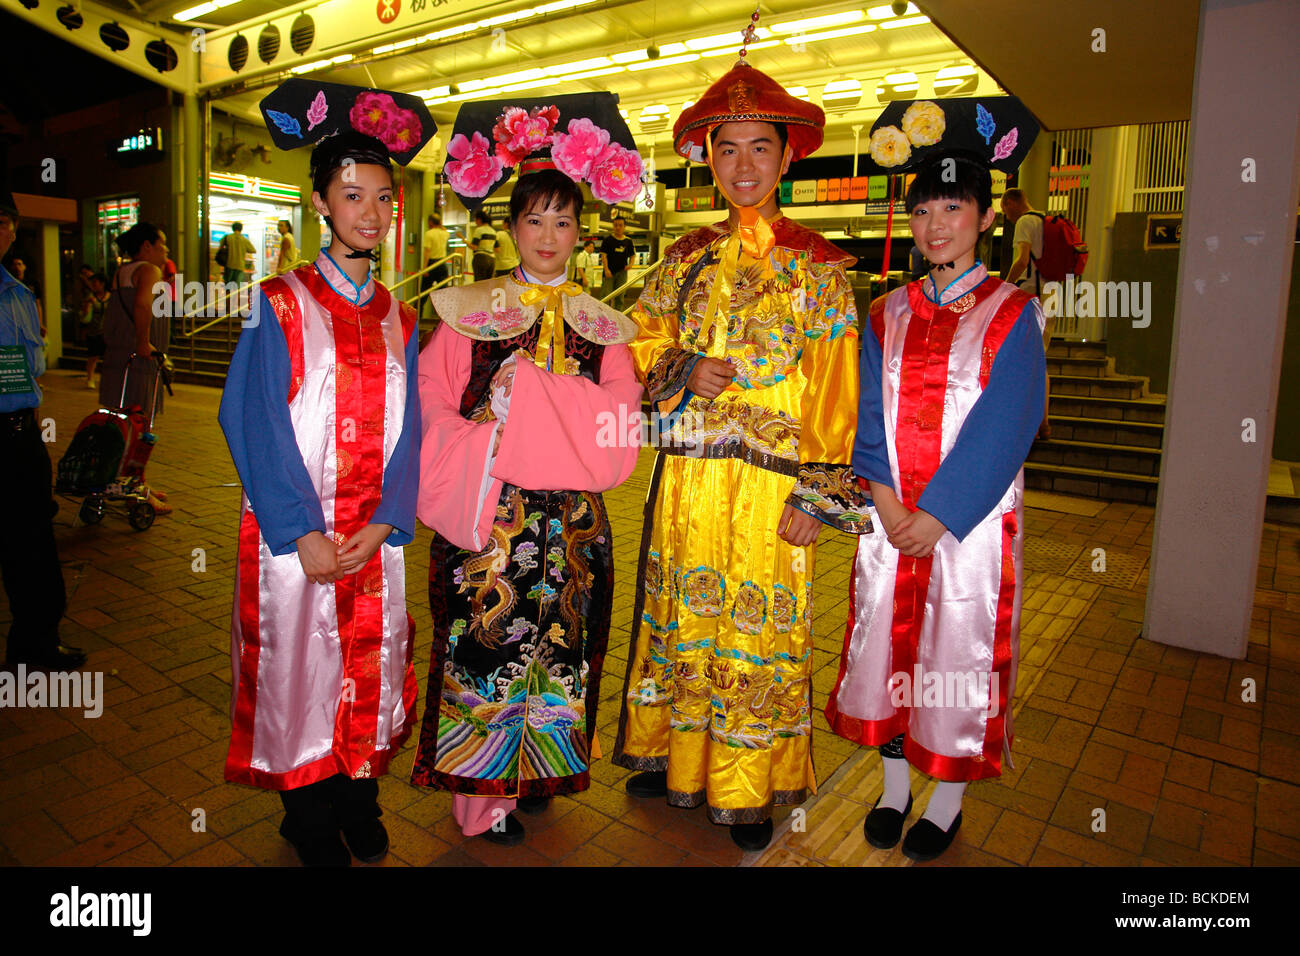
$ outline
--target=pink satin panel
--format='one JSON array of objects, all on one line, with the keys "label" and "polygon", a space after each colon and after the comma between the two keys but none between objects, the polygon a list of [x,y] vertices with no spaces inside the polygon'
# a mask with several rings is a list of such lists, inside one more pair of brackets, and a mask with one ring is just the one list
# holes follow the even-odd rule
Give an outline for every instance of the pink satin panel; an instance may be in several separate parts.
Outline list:
[{"label": "pink satin panel", "polygon": [[454,794],[452,801],[453,817],[466,836],[474,836],[485,832],[497,821],[515,810],[517,803],[516,798],[505,798],[459,794]]},{"label": "pink satin panel", "polygon": [[[999,775],[1004,738],[1010,740],[1010,707],[1014,690],[1022,580],[1022,471],[987,517],[961,542],[946,533],[933,550],[914,662],[900,659],[893,639],[895,588],[905,562],[883,533],[860,536],[856,555],[854,616],[845,649],[843,674],[828,711],[834,727],[838,715],[860,743],[881,744],[906,731],[905,754],[916,767],[941,779],[964,780]],[[947,455],[981,391],[980,372],[985,336],[1000,304],[1015,290],[1004,285],[959,318],[951,344],[944,395],[940,457]],[[911,313],[906,293],[891,296],[884,305],[883,390],[886,435],[895,490],[901,489],[898,448],[915,440],[906,421],[900,429],[900,375],[905,363],[904,346]],[[974,674],[963,707],[950,695],[938,706],[910,706],[924,690],[924,674]],[[900,709],[891,699],[891,677],[907,673],[906,701]],[[982,268],[961,282],[973,288],[986,276]],[[994,715],[988,714],[990,694],[995,692]],[[913,689],[919,667],[922,687]]]},{"label": "pink satin panel", "polygon": [[[470,376],[473,341],[442,323],[419,357],[419,385],[422,411],[423,435],[420,458],[420,475],[437,475],[437,480],[421,480],[416,511],[421,522],[461,548],[477,552],[482,546],[474,541],[487,542],[502,484],[499,478],[490,478],[484,497],[480,498],[488,452],[496,422],[469,423],[460,413],[460,400]],[[482,507],[482,501],[493,502],[492,507]]]},{"label": "pink satin panel", "polygon": [[[406,614],[404,557],[402,549],[383,544],[377,554],[382,576],[382,635],[377,664],[378,699],[355,702],[368,704],[371,712],[355,717],[375,727],[373,747],[355,756],[333,754],[343,675],[335,586],[313,584],[305,578],[297,554],[273,556],[259,535],[256,554],[258,641],[253,732],[246,781],[279,789],[304,785],[337,772],[359,777],[383,772],[395,742],[409,732],[407,696],[409,618]],[[288,407],[299,450],[322,503],[328,537],[335,535],[334,505],[339,483],[336,437],[335,365],[332,316],[310,295],[296,274],[284,275],[303,313],[304,378]],[[400,434],[405,397],[404,336],[395,299],[382,323],[387,356],[383,451],[386,466]],[[295,640],[276,640],[281,635],[295,635]]]},{"label": "pink satin panel", "polygon": [[508,416],[492,474],[495,478],[532,490],[606,491],[622,483],[635,467],[639,448],[642,387],[636,377],[629,349],[624,345],[607,345],[603,351],[599,385],[579,376],[555,375],[527,362],[517,363]]}]

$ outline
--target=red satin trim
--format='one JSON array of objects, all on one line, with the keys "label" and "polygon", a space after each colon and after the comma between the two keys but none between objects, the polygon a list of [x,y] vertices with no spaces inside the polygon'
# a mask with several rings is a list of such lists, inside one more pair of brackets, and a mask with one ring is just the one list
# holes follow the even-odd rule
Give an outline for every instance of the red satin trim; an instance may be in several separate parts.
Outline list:
[{"label": "red satin trim", "polygon": [[[841,659],[835,684],[824,710],[825,717],[832,729],[836,729],[837,720],[842,718],[835,704],[846,672],[849,653],[854,629],[857,617],[856,610],[856,574],[858,549],[862,548],[862,536],[859,536],[855,549],[854,560],[851,565],[849,576],[849,608],[842,648]],[[865,488],[870,488],[866,480],[859,478],[860,484]]]},{"label": "red satin trim", "polygon": [[404,302],[398,302],[399,315],[403,331],[403,340],[404,344],[408,344],[412,335],[417,333],[418,329],[418,315],[412,306]]},{"label": "red satin trim", "polygon": [[[388,346],[381,320],[351,305],[344,311],[334,312],[335,374],[335,445],[339,471],[338,484],[351,486],[355,493],[335,496],[333,528],[340,545],[364,527],[380,503],[385,459],[384,432]],[[334,583],[344,680],[352,680],[352,701],[343,696],[337,709],[333,752],[350,776],[364,769],[365,760],[374,752],[378,729],[377,723],[383,683],[380,672],[384,625],[382,563],[379,551],[356,573]]]},{"label": "red satin trim", "polygon": [[281,276],[264,282],[262,288],[285,336],[290,360],[291,377],[287,402],[292,402],[302,384],[305,373],[305,364],[303,330],[303,316],[298,300],[287,282]]},{"label": "red satin trim", "polygon": [[937,779],[952,782],[971,781],[996,777],[1001,775],[1000,752],[997,760],[984,759],[978,759],[971,757],[952,757],[932,752],[909,737],[904,740],[904,755],[909,764],[922,772]]},{"label": "red satin trim", "polygon": [[999,307],[987,330],[982,344],[979,380],[981,389],[986,387],[998,351],[1023,310],[1033,297],[1022,290],[1015,289]]},{"label": "red satin trim", "polygon": [[[225,777],[228,782],[256,786],[264,789],[280,791],[294,789],[314,783],[345,771],[340,765],[336,754],[332,754],[284,773],[274,773],[260,770],[244,765],[233,770],[228,764]],[[370,752],[361,763],[370,763],[369,777],[377,777],[386,773],[392,761],[412,732],[412,723],[408,721],[401,732],[393,738],[387,750]]]},{"label": "red satin trim", "polygon": [[260,621],[260,528],[253,513],[247,510],[242,514],[237,542],[238,558],[238,600],[237,609],[243,641],[238,664],[238,686],[232,702],[232,735],[225,768],[226,779],[236,781],[249,771],[254,740],[254,724],[257,702],[257,683],[261,636]]},{"label": "red satin trim", "polygon": [[998,677],[999,698],[997,714],[988,720],[984,746],[984,756],[1000,773],[1004,738],[1009,748],[1012,736],[1009,732],[1008,709],[1011,705],[1011,671],[1016,649],[1012,637],[1012,624],[1015,607],[1016,575],[1014,547],[1018,531],[1018,515],[1013,511],[1002,516],[1002,545],[1001,570],[995,627],[992,670]]}]

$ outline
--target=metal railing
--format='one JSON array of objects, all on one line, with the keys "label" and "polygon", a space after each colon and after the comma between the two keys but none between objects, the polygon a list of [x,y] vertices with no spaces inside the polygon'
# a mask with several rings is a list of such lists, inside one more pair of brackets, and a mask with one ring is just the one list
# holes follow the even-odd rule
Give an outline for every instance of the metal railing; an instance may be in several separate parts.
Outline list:
[{"label": "metal railing", "polygon": [[[661,266],[665,259],[661,258],[648,266],[644,270],[598,300],[606,304],[612,299],[620,295],[628,289],[639,283],[643,285]],[[629,306],[621,310],[626,314],[633,306]]]}]

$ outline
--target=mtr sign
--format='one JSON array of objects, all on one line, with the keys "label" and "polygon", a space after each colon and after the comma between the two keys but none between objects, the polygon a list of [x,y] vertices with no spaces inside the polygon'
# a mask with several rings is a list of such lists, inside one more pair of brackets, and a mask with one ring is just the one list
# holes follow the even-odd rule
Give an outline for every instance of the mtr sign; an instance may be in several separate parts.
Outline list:
[{"label": "mtr sign", "polygon": [[397,17],[400,12],[401,6],[401,0],[378,0],[377,7],[377,16],[380,22],[386,24],[391,23]]}]

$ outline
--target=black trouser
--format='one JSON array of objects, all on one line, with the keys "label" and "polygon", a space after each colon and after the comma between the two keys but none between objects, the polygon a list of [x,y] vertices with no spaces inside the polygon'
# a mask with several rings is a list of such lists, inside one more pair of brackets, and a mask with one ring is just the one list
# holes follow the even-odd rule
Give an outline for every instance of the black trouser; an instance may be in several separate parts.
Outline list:
[{"label": "black trouser", "polygon": [[0,500],[6,503],[8,512],[0,526],[0,571],[13,618],[8,637],[7,656],[13,658],[36,654],[58,645],[58,625],[66,607],[66,594],[53,531],[52,465],[41,435],[33,409],[0,415]]},{"label": "black trouser", "polygon": [[495,270],[495,257],[490,253],[476,253],[472,259],[472,268],[475,281],[480,281],[493,278]]},{"label": "black trouser", "polygon": [[304,828],[345,826],[352,822],[380,816],[377,804],[378,782],[373,778],[351,779],[341,774],[337,774],[303,787],[279,792],[287,815],[294,817],[296,824]]}]

